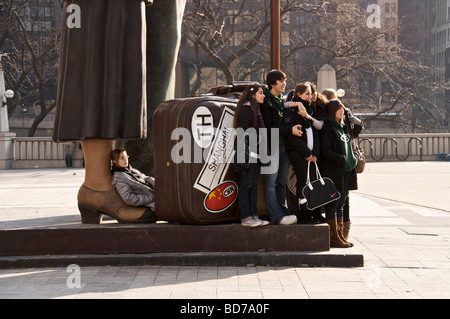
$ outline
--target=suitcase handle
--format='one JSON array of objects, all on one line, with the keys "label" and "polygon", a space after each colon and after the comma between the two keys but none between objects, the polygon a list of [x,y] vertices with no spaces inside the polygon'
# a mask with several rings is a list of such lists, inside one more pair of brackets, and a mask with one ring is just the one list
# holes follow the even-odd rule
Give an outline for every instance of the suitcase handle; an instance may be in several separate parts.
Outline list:
[{"label": "suitcase handle", "polygon": [[242,93],[248,85],[259,85],[259,83],[258,82],[250,81],[235,81],[230,85],[221,86],[213,88],[208,92],[213,94],[214,95],[225,95],[231,93]]}]

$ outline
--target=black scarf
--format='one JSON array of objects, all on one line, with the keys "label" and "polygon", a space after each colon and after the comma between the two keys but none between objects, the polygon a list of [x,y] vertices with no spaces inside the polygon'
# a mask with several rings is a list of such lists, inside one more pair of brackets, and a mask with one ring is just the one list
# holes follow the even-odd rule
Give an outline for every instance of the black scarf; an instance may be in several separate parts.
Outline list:
[{"label": "black scarf", "polygon": [[[292,101],[297,102],[301,102],[304,106],[306,110],[307,113],[312,116],[313,115],[313,111],[311,103],[311,101],[305,101],[297,96],[293,98]],[[298,118],[302,127],[306,128],[310,128],[312,126],[313,122],[314,121],[305,118],[299,115],[298,114]]]}]

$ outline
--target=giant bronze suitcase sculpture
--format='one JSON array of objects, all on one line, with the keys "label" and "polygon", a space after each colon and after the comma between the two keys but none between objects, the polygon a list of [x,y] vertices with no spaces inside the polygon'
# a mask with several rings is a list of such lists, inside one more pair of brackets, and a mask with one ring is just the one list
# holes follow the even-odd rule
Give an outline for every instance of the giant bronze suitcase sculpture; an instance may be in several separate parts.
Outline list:
[{"label": "giant bronze suitcase sculpture", "polygon": [[234,115],[239,96],[248,83],[244,83],[212,89],[210,94],[199,97],[171,100],[160,105],[154,113],[153,122],[155,189],[155,197],[156,211],[160,219],[172,222],[201,225],[227,223],[238,221],[239,217],[237,198],[238,194],[238,175],[234,170],[231,163],[234,157],[234,143],[235,137],[233,127]]}]

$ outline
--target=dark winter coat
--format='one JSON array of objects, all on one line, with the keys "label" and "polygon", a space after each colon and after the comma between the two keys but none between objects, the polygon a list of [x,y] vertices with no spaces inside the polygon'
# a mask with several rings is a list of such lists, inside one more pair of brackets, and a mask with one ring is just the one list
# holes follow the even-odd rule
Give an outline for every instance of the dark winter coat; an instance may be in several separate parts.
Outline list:
[{"label": "dark winter coat", "polygon": [[[253,127],[256,131],[257,136],[252,139],[246,135],[242,137],[245,139],[239,139],[242,138],[238,135],[235,141],[234,147],[236,151],[235,158],[235,163],[238,163],[239,160],[245,159],[245,163],[249,163],[251,153],[260,154],[260,142],[266,143],[264,136],[260,134],[259,129],[264,127],[264,122],[260,110],[258,110],[257,118],[258,120],[255,126],[255,118],[254,111],[252,107],[248,101],[240,110],[236,115],[236,128],[240,128],[245,131]],[[235,169],[239,171],[248,171],[248,165],[236,165]],[[249,143],[256,141],[256,145]],[[242,151],[246,152],[244,154],[238,153]]]},{"label": "dark winter coat", "polygon": [[320,132],[320,142],[321,140],[320,149],[321,160],[320,164],[322,168],[328,171],[342,174],[344,173],[343,168],[345,164],[346,159],[342,149],[337,131],[327,120]]},{"label": "dark winter coat", "polygon": [[[312,155],[318,157],[320,154],[320,141],[318,131],[311,125],[310,121],[306,120],[300,115],[298,113],[298,109],[294,107],[285,110],[284,115],[284,122],[286,125],[291,127],[300,124],[302,125],[301,129],[304,134],[300,137],[296,136],[292,134],[288,135],[286,145],[287,151],[295,151],[301,154],[302,158],[307,158]],[[310,150],[307,145],[308,144],[306,128],[311,127],[313,132],[313,148],[314,149]]]},{"label": "dark winter coat", "polygon": [[[237,127],[243,128],[245,130],[253,126],[254,117],[254,113],[252,108],[249,104],[245,104],[242,108],[237,116]],[[260,112],[258,115],[259,121],[258,125],[254,128],[257,130],[264,127],[264,123]]]},{"label": "dark winter coat", "polygon": [[[320,159],[319,166],[320,166],[322,175],[331,178],[338,188],[338,189],[342,189],[342,176],[345,174],[344,167],[346,160],[337,131],[327,120],[319,133],[320,139]],[[351,173],[351,178],[349,186],[349,190],[357,190],[357,185],[356,170],[353,169]],[[344,125],[344,129],[348,133],[348,127]]]},{"label": "dark winter coat", "polygon": [[[284,101],[279,97],[274,97],[267,88],[263,91],[266,96],[264,100],[264,103],[260,105],[261,109],[262,116],[264,121],[264,125],[268,130],[268,140],[271,141],[271,129],[279,129],[280,145],[285,145],[287,136],[292,135],[292,126],[287,125],[283,121],[284,112],[285,110],[284,105]],[[270,149],[272,143],[269,143],[269,151],[272,152]]]}]

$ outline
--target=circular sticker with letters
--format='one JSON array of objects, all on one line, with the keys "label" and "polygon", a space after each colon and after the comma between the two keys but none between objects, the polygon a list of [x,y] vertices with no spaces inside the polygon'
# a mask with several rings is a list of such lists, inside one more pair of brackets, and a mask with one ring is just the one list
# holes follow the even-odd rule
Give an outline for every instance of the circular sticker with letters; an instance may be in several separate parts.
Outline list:
[{"label": "circular sticker with letters", "polygon": [[204,106],[199,106],[195,111],[192,118],[192,132],[193,138],[197,145],[202,148],[208,148],[211,144],[213,140],[214,136],[214,121],[213,116],[209,109]]}]

